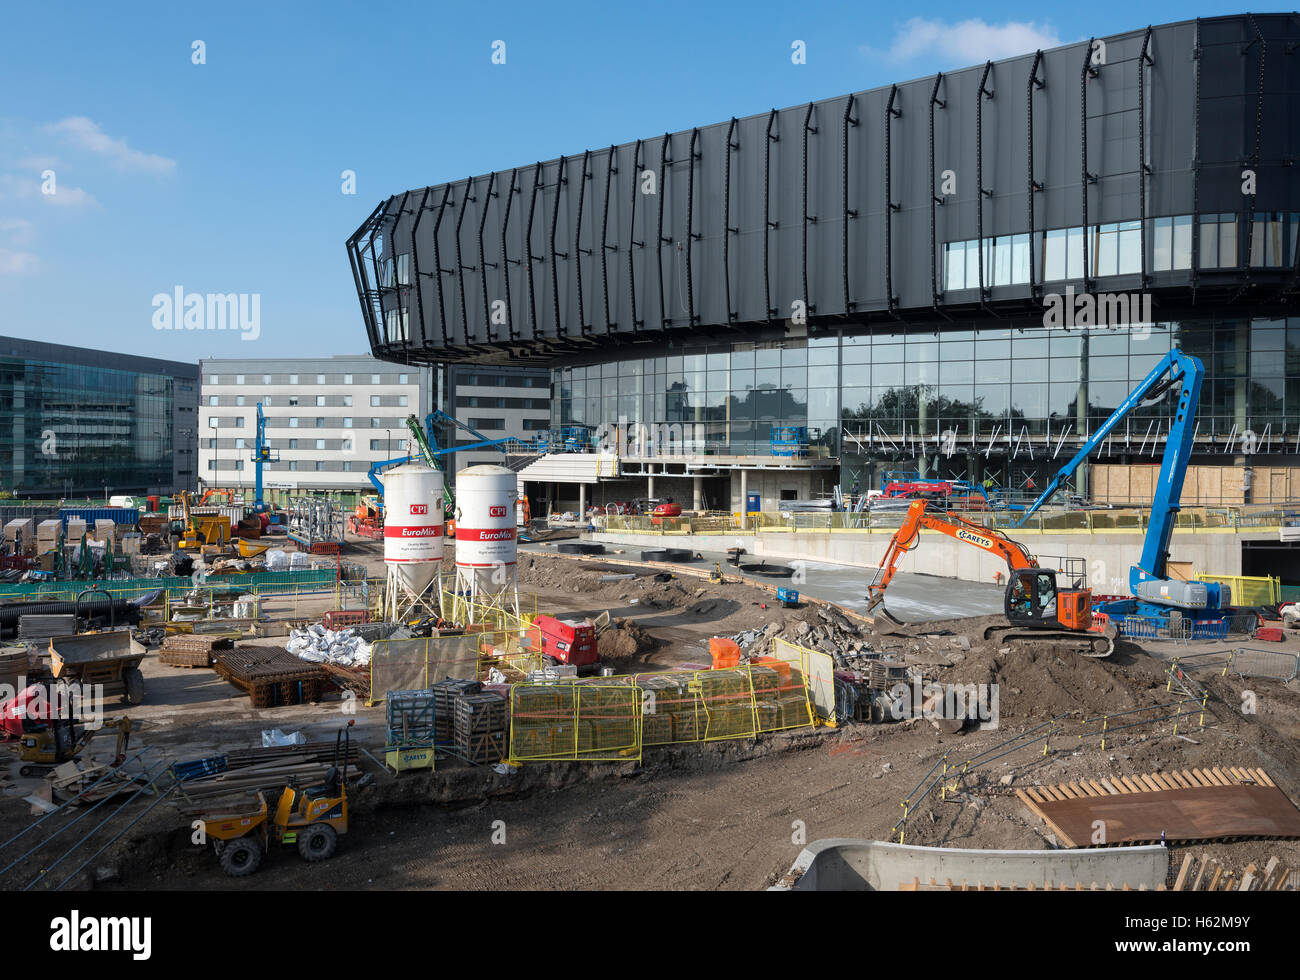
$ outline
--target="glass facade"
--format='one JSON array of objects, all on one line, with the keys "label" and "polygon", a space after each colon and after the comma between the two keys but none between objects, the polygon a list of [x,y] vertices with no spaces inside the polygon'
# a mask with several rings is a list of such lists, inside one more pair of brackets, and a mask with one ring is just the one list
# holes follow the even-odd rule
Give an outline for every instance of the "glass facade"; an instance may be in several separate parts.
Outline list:
[{"label": "glass facade", "polygon": [[[814,339],[708,346],[671,355],[557,368],[552,371],[554,425],[641,424],[680,433],[683,452],[769,456],[772,429],[779,426],[808,426],[831,456],[870,453],[906,460],[918,456],[917,444],[948,444],[963,466],[969,453],[1035,458],[1045,465],[1044,448],[1094,432],[1173,345],[1200,358],[1207,369],[1197,420],[1200,438],[1212,437],[1229,449],[1250,432],[1255,452],[1296,452],[1300,420],[1300,318],[1252,319],[1226,317],[1117,328],[1047,329],[1040,326],[964,328],[958,321],[930,328],[922,323]],[[1138,407],[1112,437],[1137,452],[1140,443],[1153,455],[1168,427],[1173,393]]]},{"label": "glass facade", "polygon": [[175,379],[169,375],[0,355],[0,488],[25,495],[50,497],[112,493],[140,493],[173,487],[174,474]]}]

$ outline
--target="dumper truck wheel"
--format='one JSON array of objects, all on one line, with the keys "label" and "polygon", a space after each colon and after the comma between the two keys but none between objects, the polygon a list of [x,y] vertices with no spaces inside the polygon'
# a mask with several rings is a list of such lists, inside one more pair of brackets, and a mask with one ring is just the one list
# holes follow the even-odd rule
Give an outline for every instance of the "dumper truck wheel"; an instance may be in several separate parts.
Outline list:
[{"label": "dumper truck wheel", "polygon": [[242,837],[229,841],[220,853],[219,860],[222,868],[230,877],[241,877],[250,875],[259,867],[263,854],[261,846],[254,838]]},{"label": "dumper truck wheel", "polygon": [[125,699],[128,705],[140,705],[144,699],[144,679],[141,671],[135,667],[124,670],[123,677],[125,688]]},{"label": "dumper truck wheel", "polygon": [[333,827],[327,824],[319,823],[308,827],[298,838],[298,849],[303,859],[309,862],[317,862],[327,859],[333,855],[337,844],[337,835]]}]

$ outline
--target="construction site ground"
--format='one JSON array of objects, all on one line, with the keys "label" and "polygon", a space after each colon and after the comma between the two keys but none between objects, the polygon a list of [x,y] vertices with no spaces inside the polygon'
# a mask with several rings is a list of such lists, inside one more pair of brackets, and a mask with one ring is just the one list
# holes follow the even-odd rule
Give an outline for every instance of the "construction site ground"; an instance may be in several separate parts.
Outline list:
[{"label": "construction site ground", "polygon": [[[662,582],[663,569],[639,567],[633,555],[616,556],[636,577],[602,582],[602,576],[626,574],[604,562],[522,553],[519,589],[537,596],[538,609],[570,617],[610,611],[617,627],[602,638],[602,654],[622,673],[708,662],[708,637],[762,628],[801,643],[820,642],[855,658],[867,650],[895,650],[936,682],[999,684],[999,728],[949,735],[926,720],[797,731],[746,740],[647,748],[638,762],[531,763],[508,775],[452,761],[433,772],[391,776],[365,760],[366,784],[351,787],[352,827],[330,862],[308,866],[289,848],[271,855],[252,878],[228,879],[208,848],[190,844],[190,828],[164,804],[87,869],[82,886],[109,889],[755,889],[772,883],[787,870],[804,843],[833,836],[895,839],[901,805],[946,751],[954,764],[1052,718],[1067,717],[1066,727],[1097,715],[1147,707],[1151,718],[1182,695],[1166,689],[1167,640],[1140,646],[1123,641],[1108,661],[1040,653],[1015,656],[982,640],[986,618],[945,618],[947,580],[900,576],[893,587],[933,602],[934,619],[899,636],[877,637],[813,603],[785,610],[765,588],[681,574]],[[1211,694],[1203,729],[1195,717],[1147,724],[1100,738],[1056,737],[1013,752],[978,770],[946,801],[933,797],[914,809],[906,823],[906,843],[972,848],[1042,848],[1054,845],[1049,829],[1013,795],[1018,786],[1208,767],[1263,768],[1293,800],[1300,799],[1300,685],[1204,670],[1195,677]],[[170,668],[145,659],[146,703],[129,711],[137,730],[132,743],[158,745],[169,759],[184,760],[260,745],[261,730],[302,731],[310,740],[331,739],[341,724],[354,717],[353,739],[377,754],[383,742],[384,709],[360,706],[349,716],[339,701],[259,711],[211,671]],[[1300,842],[1242,841],[1190,846],[1238,869],[1276,857],[1293,867],[1300,863]],[[6,840],[35,818],[25,797],[42,789],[42,780],[21,778],[13,761],[0,800],[0,840]],[[322,596],[270,611],[286,618],[317,619],[332,602]],[[381,552],[369,543],[348,550],[380,575]],[[4,888],[22,888],[26,864],[0,879]],[[860,591],[859,572],[843,568],[843,588]],[[1255,714],[1241,710],[1246,690],[1254,693]],[[100,759],[111,749],[106,738],[91,744]],[[1278,649],[1295,652],[1300,643],[1290,636]],[[1170,864],[1176,871],[1183,848],[1174,846]],[[247,642],[282,645],[282,637]]]}]

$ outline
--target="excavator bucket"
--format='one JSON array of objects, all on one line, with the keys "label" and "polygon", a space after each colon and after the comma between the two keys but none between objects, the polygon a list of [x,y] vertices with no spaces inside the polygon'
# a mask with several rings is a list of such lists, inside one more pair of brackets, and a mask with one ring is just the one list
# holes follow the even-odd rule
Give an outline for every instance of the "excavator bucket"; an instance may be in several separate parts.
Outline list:
[{"label": "excavator bucket", "polygon": [[879,635],[888,635],[896,633],[907,625],[888,612],[882,602],[869,612],[873,619],[873,628],[875,633]]}]

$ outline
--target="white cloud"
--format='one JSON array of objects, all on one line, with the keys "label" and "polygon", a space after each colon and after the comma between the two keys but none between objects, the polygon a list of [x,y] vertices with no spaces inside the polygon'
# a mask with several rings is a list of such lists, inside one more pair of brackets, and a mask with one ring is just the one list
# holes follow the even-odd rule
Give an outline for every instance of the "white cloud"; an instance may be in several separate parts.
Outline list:
[{"label": "white cloud", "polygon": [[21,218],[0,218],[0,240],[8,245],[19,246],[28,244],[33,240],[35,227],[31,221]]},{"label": "white cloud", "polygon": [[[1057,47],[1064,43],[1055,29],[1045,24],[1011,21],[998,25],[974,18],[950,24],[934,19],[911,18],[900,27],[883,57],[894,63],[908,62],[925,57],[938,58],[955,68],[1030,53],[1038,49]],[[881,52],[864,47],[864,53],[881,57]]]},{"label": "white cloud", "polygon": [[71,208],[96,207],[99,203],[90,193],[81,188],[61,183],[56,177],[54,185],[55,192],[51,194],[42,193],[42,182],[10,174],[0,174],[0,200],[7,198],[15,200],[39,200],[43,203],[55,206]]},{"label": "white cloud", "polygon": [[0,276],[21,276],[34,274],[39,263],[37,257],[33,253],[12,250],[0,247]]},{"label": "white cloud", "polygon": [[115,139],[106,134],[98,124],[85,116],[74,116],[46,126],[47,131],[62,136],[75,146],[103,157],[119,169],[125,171],[169,175],[176,169],[176,161],[159,155],[146,153],[130,147],[124,139]]}]

